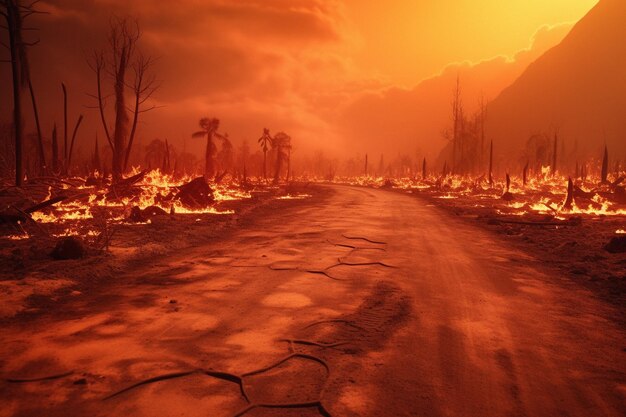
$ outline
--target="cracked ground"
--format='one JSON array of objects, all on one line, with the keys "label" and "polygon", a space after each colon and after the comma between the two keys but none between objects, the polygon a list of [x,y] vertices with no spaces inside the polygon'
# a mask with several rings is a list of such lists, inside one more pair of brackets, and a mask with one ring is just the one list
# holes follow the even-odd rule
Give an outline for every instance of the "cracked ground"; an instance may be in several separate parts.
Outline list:
[{"label": "cracked ground", "polygon": [[210,244],[137,266],[105,286],[58,304],[48,313],[4,326],[0,357],[0,416],[526,416],[622,416],[626,408],[626,356],[623,331],[604,318],[608,308],[587,292],[539,268],[528,256],[507,248],[494,236],[454,219],[419,200],[392,192],[334,186],[314,205],[266,213]]}]

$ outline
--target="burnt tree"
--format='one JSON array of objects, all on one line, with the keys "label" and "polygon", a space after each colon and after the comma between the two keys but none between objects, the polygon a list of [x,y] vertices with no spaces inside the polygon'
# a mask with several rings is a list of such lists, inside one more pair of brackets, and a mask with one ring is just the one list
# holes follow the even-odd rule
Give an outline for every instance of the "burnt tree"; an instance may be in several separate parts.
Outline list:
[{"label": "burnt tree", "polygon": [[[155,106],[144,107],[158,87],[158,83],[153,75],[149,74],[154,62],[152,58],[146,57],[139,52],[137,46],[141,36],[141,32],[137,21],[126,19],[112,19],[108,39],[108,49],[95,51],[88,63],[96,77],[97,94],[91,96],[96,99],[101,120],[108,143],[112,151],[112,172],[114,181],[118,183],[126,169],[133,144],[140,113],[152,110]],[[111,130],[107,121],[106,112],[106,98],[103,87],[103,80],[107,75],[110,81],[114,99],[114,116],[113,129]],[[134,98],[133,116],[132,123],[126,101],[129,90]],[[130,73],[132,73],[133,81],[129,82]]]},{"label": "burnt tree", "polygon": [[39,42],[26,42],[23,37],[23,32],[30,28],[23,28],[24,20],[33,14],[42,13],[34,9],[35,2],[25,6],[20,0],[0,0],[0,15],[6,20],[6,26],[4,26],[8,33],[9,45],[3,45],[9,49],[12,78],[13,100],[13,124],[15,148],[15,185],[21,186],[24,178],[23,157],[23,149],[24,133],[21,90],[29,85],[38,133],[38,149],[41,167],[46,163],[43,150],[43,143],[35,97],[31,79],[27,56],[27,48]]},{"label": "burnt tree", "polygon": [[192,134],[192,138],[201,138],[206,136],[207,140],[205,154],[205,178],[207,181],[212,179],[215,175],[215,155],[217,151],[217,148],[214,142],[214,136],[222,136],[217,133],[220,125],[220,120],[216,118],[211,118],[205,117],[200,119],[199,124],[201,130]]}]

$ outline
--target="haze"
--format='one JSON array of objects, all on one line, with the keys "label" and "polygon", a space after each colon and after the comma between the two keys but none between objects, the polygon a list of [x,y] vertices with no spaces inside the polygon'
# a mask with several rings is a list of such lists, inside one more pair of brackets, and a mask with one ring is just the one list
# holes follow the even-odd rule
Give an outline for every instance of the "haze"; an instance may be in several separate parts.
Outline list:
[{"label": "haze", "polygon": [[[405,152],[437,155],[445,143],[441,133],[447,128],[450,100],[456,76],[461,73],[466,102],[474,108],[480,96],[493,99],[542,53],[559,42],[575,22],[594,6],[595,0],[521,1],[469,0],[377,2],[368,1],[217,1],[183,0],[173,5],[163,1],[72,0],[41,2],[41,9],[50,12],[33,20],[42,43],[30,49],[34,82],[41,95],[43,130],[49,135],[54,122],[61,122],[61,81],[68,84],[71,112],[85,114],[80,152],[87,152],[97,132],[103,137],[96,110],[85,107],[95,104],[86,94],[95,92],[94,76],[86,64],[85,56],[104,45],[110,16],[137,16],[144,34],[139,45],[146,53],[159,57],[156,73],[163,85],[154,97],[159,110],[146,114],[139,128],[138,141],[144,144],[157,137],[202,152],[202,142],[189,139],[201,116],[218,117],[235,143],[256,140],[263,127],[290,132],[298,149],[348,155],[358,152]],[[402,99],[363,108],[363,100],[409,93],[424,80],[443,72],[448,75],[424,99],[430,106],[413,103],[402,111]],[[11,103],[5,93],[1,104],[3,121],[10,121]],[[1,67],[3,84],[8,85],[9,65]],[[425,121],[408,124],[403,121],[419,114]],[[390,139],[383,145],[378,138],[384,133]],[[26,131],[33,131],[33,123],[27,123]]]}]

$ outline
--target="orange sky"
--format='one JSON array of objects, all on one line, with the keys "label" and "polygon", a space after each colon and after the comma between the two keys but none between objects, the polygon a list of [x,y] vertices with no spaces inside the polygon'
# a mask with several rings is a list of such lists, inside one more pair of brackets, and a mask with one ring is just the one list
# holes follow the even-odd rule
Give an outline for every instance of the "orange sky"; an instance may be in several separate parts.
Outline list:
[{"label": "orange sky", "polygon": [[[143,32],[140,46],[146,53],[159,57],[156,72],[163,85],[155,96],[159,109],[146,114],[139,128],[139,143],[146,143],[155,137],[166,138],[175,143],[185,140],[200,152],[202,145],[189,139],[201,116],[217,116],[235,143],[255,140],[265,126],[274,131],[285,130],[295,138],[297,148],[309,150],[350,148],[350,140],[338,127],[342,109],[367,94],[398,88],[412,89],[424,79],[440,72],[450,63],[462,61],[480,62],[501,55],[512,56],[530,46],[534,33],[542,26],[578,21],[598,0],[406,0],[398,1],[362,0],[180,0],[173,2],[158,0],[44,0],[38,4],[50,14],[35,17],[42,42],[31,50],[34,79],[42,101],[42,122],[47,133],[60,118],[61,82],[66,82],[70,92],[70,110],[72,114],[85,113],[85,120],[81,133],[92,139],[97,131],[103,134],[97,113],[87,107],[95,104],[84,94],[94,92],[93,75],[84,61],[87,52],[105,45],[109,16],[138,16]],[[534,56],[560,40],[565,32],[560,30],[555,39],[538,48]],[[447,95],[452,88],[444,84],[441,111],[447,112]],[[10,115],[10,103],[0,100],[0,114]],[[7,66],[0,67],[0,78],[8,79]],[[432,131],[441,132],[446,126],[432,126]],[[488,86],[476,85],[477,90],[489,90]]]},{"label": "orange sky", "polygon": [[348,0],[348,15],[359,32],[359,48],[354,60],[369,71],[375,71],[395,82],[411,85],[424,78],[439,72],[447,63],[467,60],[476,62],[498,55],[511,55],[528,46],[531,37],[539,27],[567,22],[576,22],[596,4],[598,0],[406,0],[402,1]]}]

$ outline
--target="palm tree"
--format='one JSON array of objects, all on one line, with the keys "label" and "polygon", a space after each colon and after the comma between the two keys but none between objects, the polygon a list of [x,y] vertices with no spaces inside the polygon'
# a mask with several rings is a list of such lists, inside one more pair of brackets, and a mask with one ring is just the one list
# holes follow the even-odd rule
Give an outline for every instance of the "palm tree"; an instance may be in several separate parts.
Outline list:
[{"label": "palm tree", "polygon": [[205,155],[205,179],[210,180],[215,174],[215,161],[214,156],[217,149],[213,141],[213,137],[217,134],[218,127],[219,129],[220,120],[216,118],[209,118],[205,117],[200,119],[199,124],[201,130],[192,134],[192,138],[200,138],[206,136],[207,140],[207,143]]},{"label": "palm tree", "polygon": [[230,141],[228,133],[222,135],[216,132],[216,136],[222,140],[222,147],[217,156],[222,170],[228,171],[232,169],[233,165],[233,146],[231,141]]},{"label": "palm tree", "polygon": [[282,169],[283,164],[286,159],[288,159],[291,147],[291,137],[283,132],[278,132],[274,137],[272,141],[272,149],[276,149],[276,161],[274,179],[273,181],[276,185],[279,181],[280,173]]},{"label": "palm tree", "polygon": [[267,175],[266,171],[267,159],[268,144],[273,147],[273,139],[270,134],[270,130],[268,128],[264,128],[263,135],[258,139],[258,143],[261,145],[264,155],[263,168],[264,177],[267,181]]}]

